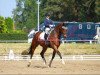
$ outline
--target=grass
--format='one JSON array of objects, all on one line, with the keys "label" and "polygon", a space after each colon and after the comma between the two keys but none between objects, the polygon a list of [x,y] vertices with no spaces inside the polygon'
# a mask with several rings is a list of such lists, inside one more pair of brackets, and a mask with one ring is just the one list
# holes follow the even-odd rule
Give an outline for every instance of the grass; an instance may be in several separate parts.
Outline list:
[{"label": "grass", "polygon": [[[96,44],[82,43],[68,43],[64,44],[61,44],[60,48],[59,46],[59,50],[62,54],[69,55],[78,55],[83,54],[81,55],[87,54],[91,54],[92,55],[96,54],[100,54],[100,44]],[[15,52],[13,53],[20,54],[23,52],[21,51],[27,50],[29,50],[27,49],[31,46],[30,45],[29,43],[0,43],[0,55],[9,53],[10,48],[11,49]],[[42,49],[42,47],[40,46],[38,46],[35,51],[35,54],[40,54],[40,53]],[[49,55],[53,53],[51,52],[54,51],[50,48],[48,48],[48,49],[45,54],[45,55]]]},{"label": "grass", "polygon": [[77,43],[73,44],[69,44],[61,45],[60,48],[61,49],[63,50],[63,53],[69,55],[69,54],[74,55],[76,54],[77,55],[83,54],[81,55],[86,54],[100,54],[100,45],[99,47],[100,44],[89,44],[83,43],[85,44],[79,43],[75,44]]}]

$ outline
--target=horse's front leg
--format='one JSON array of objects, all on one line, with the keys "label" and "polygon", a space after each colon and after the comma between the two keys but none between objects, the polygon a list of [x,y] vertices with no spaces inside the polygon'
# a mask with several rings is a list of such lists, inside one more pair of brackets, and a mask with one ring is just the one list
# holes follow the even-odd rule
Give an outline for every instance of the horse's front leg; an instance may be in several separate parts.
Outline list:
[{"label": "horse's front leg", "polygon": [[44,56],[45,51],[46,53],[47,47],[43,47],[43,49],[40,54],[44,62],[44,64],[46,64],[46,60]]},{"label": "horse's front leg", "polygon": [[[58,47],[54,45],[53,48],[55,52],[56,53],[57,53],[62,61],[62,64],[66,64],[65,63],[60,52],[59,53]],[[49,65],[51,68],[52,58],[51,60]],[[54,54],[54,56],[53,59],[55,56]]]},{"label": "horse's front leg", "polygon": [[59,55],[62,62],[62,64],[66,64],[65,63],[60,52],[58,50],[57,53]]},{"label": "horse's front leg", "polygon": [[51,67],[51,64],[55,56],[56,52],[54,49],[52,56],[51,61],[50,59],[49,67]]}]

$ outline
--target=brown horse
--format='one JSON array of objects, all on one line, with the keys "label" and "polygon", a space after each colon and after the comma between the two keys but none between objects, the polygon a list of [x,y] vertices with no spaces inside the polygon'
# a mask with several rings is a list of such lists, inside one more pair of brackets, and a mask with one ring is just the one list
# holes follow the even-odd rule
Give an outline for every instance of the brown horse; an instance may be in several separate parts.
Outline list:
[{"label": "brown horse", "polygon": [[[36,48],[38,45],[42,46],[43,49],[42,50],[40,54],[42,58],[46,65],[46,61],[44,55],[44,54],[46,51],[48,47],[53,49],[52,59],[50,60],[49,67],[51,67],[51,64],[54,58],[56,53],[60,56],[61,60],[62,58],[61,54],[58,49],[58,48],[60,45],[60,38],[62,34],[66,39],[67,33],[66,35],[67,31],[67,30],[64,23],[59,23],[51,32],[48,38],[49,44],[50,45],[45,44],[45,40],[41,40],[40,37],[39,37],[42,32],[38,32],[35,34],[31,44],[29,52],[30,56],[30,59],[32,59],[32,57]],[[28,65],[29,67],[31,63],[31,60]],[[63,59],[62,62],[64,63]]]}]

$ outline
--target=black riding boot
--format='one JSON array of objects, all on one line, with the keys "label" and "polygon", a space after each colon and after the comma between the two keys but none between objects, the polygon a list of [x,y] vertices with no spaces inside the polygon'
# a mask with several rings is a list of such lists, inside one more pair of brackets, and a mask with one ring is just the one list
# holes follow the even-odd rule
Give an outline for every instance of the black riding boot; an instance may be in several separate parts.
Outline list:
[{"label": "black riding boot", "polygon": [[45,37],[44,35],[45,40],[45,44],[48,45],[48,39],[47,41],[48,34],[45,33]]}]

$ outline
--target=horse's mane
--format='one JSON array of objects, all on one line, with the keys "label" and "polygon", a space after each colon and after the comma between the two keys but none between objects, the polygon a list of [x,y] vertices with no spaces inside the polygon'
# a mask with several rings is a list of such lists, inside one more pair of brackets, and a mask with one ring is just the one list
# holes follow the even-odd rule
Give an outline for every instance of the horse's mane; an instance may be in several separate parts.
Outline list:
[{"label": "horse's mane", "polygon": [[65,24],[63,23],[59,23],[54,29],[56,30],[60,28]]},{"label": "horse's mane", "polygon": [[55,26],[54,31],[60,32],[59,31],[59,29],[62,28],[63,25],[64,27],[64,23],[62,22],[60,23],[59,24]]},{"label": "horse's mane", "polygon": [[59,35],[60,37],[60,34],[58,34],[60,30],[60,28],[65,24],[63,23],[59,23],[59,24],[55,26],[55,28],[51,31],[51,35],[50,38],[55,37],[53,36]]}]

